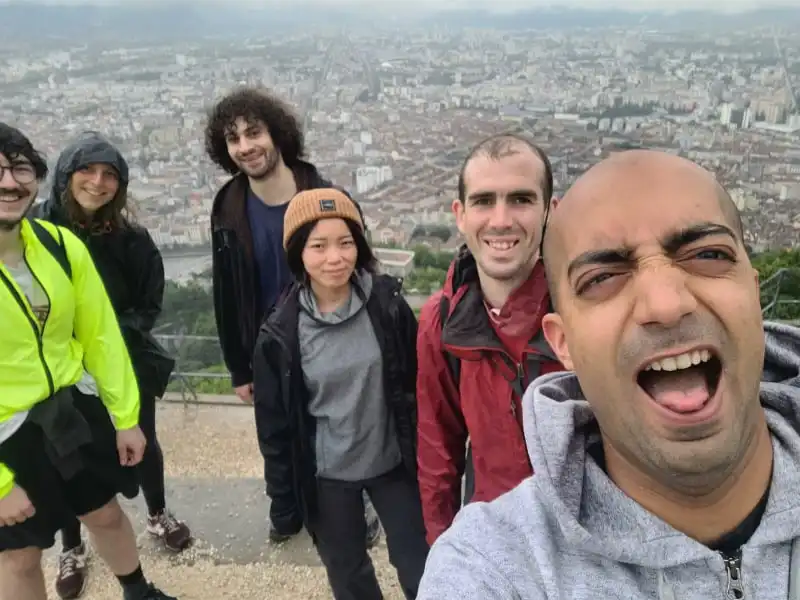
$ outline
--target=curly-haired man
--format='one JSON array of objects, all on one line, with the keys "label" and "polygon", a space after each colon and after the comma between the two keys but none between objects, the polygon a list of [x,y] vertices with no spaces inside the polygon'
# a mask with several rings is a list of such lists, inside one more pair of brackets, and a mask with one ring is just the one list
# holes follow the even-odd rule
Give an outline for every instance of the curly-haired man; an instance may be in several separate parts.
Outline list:
[{"label": "curly-haired man", "polygon": [[[283,229],[284,215],[289,202],[296,193],[308,189],[333,187],[332,183],[321,176],[316,167],[305,160],[304,136],[294,111],[282,100],[261,87],[240,87],[224,97],[211,109],[205,131],[205,148],[210,159],[233,177],[217,192],[212,209],[213,281],[215,310],[220,344],[237,396],[244,402],[251,403],[253,375],[251,361],[260,325],[292,278],[283,249]],[[370,507],[368,537],[371,545],[377,542],[381,526]],[[284,541],[296,532],[279,532],[273,527],[269,537],[276,542]]]}]

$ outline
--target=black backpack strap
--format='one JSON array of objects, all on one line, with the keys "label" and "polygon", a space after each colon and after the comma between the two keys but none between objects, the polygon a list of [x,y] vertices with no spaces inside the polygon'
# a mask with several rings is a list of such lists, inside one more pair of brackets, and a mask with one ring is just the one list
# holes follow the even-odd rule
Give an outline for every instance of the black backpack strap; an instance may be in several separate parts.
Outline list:
[{"label": "black backpack strap", "polygon": [[58,238],[57,241],[50,232],[40,223],[36,219],[31,219],[30,223],[35,234],[44,247],[47,249],[60,265],[69,279],[72,280],[72,271],[63,238],[60,228],[56,227]]},{"label": "black backpack strap", "polygon": [[[460,359],[443,349],[444,356],[447,362],[454,382],[457,388],[459,387],[460,375]],[[449,300],[443,294],[440,301],[440,318],[442,330],[449,315]]]}]

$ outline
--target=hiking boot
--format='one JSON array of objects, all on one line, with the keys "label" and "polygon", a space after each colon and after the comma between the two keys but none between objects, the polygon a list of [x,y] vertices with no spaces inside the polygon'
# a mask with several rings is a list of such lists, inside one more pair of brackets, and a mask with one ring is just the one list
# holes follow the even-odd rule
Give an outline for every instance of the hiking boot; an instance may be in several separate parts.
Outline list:
[{"label": "hiking boot", "polygon": [[192,540],[191,532],[188,526],[183,522],[175,518],[172,514],[165,510],[154,516],[148,516],[147,525],[147,532],[152,536],[161,540],[167,549],[173,552],[180,552],[188,547]]},{"label": "hiking boot", "polygon": [[87,563],[88,556],[85,544],[79,546],[68,551],[62,551],[58,558],[58,570],[55,583],[55,588],[59,597],[63,600],[72,600],[80,597],[85,589],[88,574]]},{"label": "hiking boot", "polygon": [[143,596],[140,592],[133,595],[127,592],[124,595],[124,600],[178,600],[177,598],[166,594],[151,584],[148,584],[146,589],[144,591]]},{"label": "hiking boot", "polygon": [[274,544],[281,544],[289,540],[294,536],[291,534],[284,534],[280,533],[272,527],[270,527],[269,534],[269,541]]}]

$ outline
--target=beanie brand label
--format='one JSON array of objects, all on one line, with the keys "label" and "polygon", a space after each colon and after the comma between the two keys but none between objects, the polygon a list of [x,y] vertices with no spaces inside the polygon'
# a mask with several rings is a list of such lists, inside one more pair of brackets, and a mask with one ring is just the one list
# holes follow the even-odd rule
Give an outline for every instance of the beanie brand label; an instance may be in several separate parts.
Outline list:
[{"label": "beanie brand label", "polygon": [[323,199],[319,201],[320,207],[321,212],[328,212],[335,211],[336,209],[335,201],[331,199]]}]

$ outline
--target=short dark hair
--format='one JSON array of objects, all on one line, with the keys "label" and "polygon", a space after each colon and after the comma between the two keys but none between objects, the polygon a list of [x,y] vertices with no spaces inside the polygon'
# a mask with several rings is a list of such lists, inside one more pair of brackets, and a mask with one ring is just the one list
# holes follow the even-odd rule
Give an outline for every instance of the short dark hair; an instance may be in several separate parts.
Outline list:
[{"label": "short dark hair", "polygon": [[22,157],[28,160],[31,164],[34,170],[37,181],[41,182],[47,177],[48,169],[46,161],[43,155],[34,148],[31,142],[20,130],[0,121],[0,151],[7,159],[11,160],[16,157]]},{"label": "short dark hair", "polygon": [[239,169],[229,155],[226,140],[226,133],[233,127],[237,119],[242,118],[248,122],[260,121],[266,126],[275,146],[287,166],[292,166],[305,156],[305,147],[304,136],[297,118],[288,104],[263,87],[240,87],[224,97],[210,110],[204,136],[207,155],[216,165],[232,175],[238,174]]},{"label": "short dark hair", "polygon": [[466,199],[465,171],[472,159],[479,155],[484,155],[496,160],[500,159],[518,152],[519,146],[527,147],[541,160],[545,168],[544,179],[542,183],[545,205],[548,209],[553,193],[553,175],[551,163],[545,152],[537,145],[523,136],[513,133],[500,133],[484,139],[471,149],[461,166],[458,179],[458,199],[463,203]]},{"label": "short dark hair", "polygon": [[[304,224],[291,236],[286,245],[286,255],[289,268],[296,280],[302,282],[306,280],[306,273],[302,258],[303,251],[314,227],[319,221],[317,220]],[[356,223],[348,219],[343,219],[353,237],[357,251],[357,255],[355,267],[356,271],[362,270],[375,274],[378,270],[378,262],[364,233]]]}]

